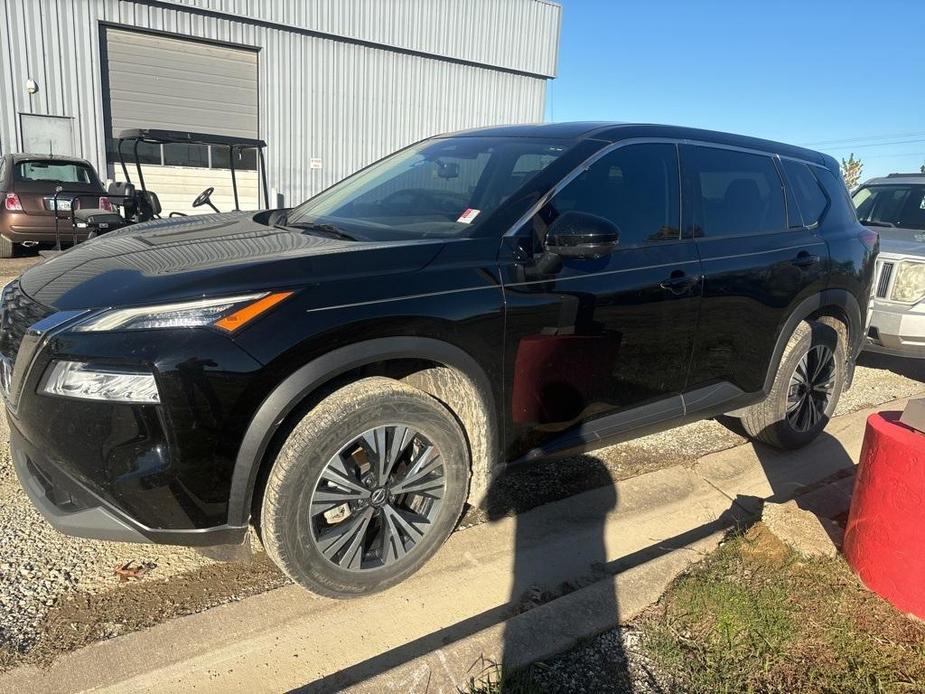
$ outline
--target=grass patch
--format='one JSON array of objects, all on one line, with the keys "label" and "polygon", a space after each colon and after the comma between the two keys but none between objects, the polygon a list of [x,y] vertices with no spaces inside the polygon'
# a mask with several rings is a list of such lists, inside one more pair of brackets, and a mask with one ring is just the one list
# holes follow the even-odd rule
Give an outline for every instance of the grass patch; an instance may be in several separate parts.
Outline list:
[{"label": "grass patch", "polygon": [[897,612],[889,604],[864,589],[841,558],[804,560],[783,544],[760,524],[727,542],[711,556],[675,582],[657,606],[639,620],[643,650],[678,690],[693,692],[879,692],[925,691],[925,625]]}]

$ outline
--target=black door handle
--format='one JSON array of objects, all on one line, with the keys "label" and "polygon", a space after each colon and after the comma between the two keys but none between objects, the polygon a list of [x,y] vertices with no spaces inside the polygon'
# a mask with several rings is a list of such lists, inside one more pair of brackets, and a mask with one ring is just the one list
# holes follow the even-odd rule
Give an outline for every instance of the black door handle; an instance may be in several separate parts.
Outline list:
[{"label": "black door handle", "polygon": [[687,275],[683,270],[674,270],[669,277],[658,284],[663,289],[670,291],[674,294],[679,295],[683,294],[700,280],[697,276]]},{"label": "black door handle", "polygon": [[812,255],[802,250],[795,258],[790,261],[794,266],[801,267],[807,267],[818,264],[822,261],[819,255]]}]

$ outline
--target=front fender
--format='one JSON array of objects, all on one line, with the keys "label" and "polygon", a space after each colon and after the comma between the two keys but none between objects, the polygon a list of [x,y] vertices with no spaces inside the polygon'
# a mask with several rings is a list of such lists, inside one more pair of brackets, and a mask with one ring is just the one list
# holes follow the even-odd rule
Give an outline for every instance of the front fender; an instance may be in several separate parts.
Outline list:
[{"label": "front fender", "polygon": [[[289,414],[314,391],[334,378],[362,366],[398,359],[422,359],[435,362],[459,370],[474,382],[479,391],[489,397],[493,390],[483,368],[467,353],[459,347],[438,339],[419,337],[385,337],[355,343],[331,351],[311,361],[295,371],[284,380],[263,400],[246,430],[235,461],[228,504],[228,523],[244,525],[249,521],[256,480],[270,444]],[[492,414],[495,410],[492,403],[487,403]]]}]

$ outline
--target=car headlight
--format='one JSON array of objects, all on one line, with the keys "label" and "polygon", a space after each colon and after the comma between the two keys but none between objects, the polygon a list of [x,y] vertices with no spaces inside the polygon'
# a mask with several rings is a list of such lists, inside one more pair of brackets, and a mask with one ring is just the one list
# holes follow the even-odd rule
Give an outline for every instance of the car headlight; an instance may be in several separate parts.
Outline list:
[{"label": "car headlight", "polygon": [[292,294],[292,292],[263,293],[151,306],[112,309],[94,316],[74,327],[74,331],[91,332],[213,326],[228,332],[234,332]]},{"label": "car headlight", "polygon": [[894,301],[908,303],[914,303],[925,297],[925,263],[904,261],[899,264],[894,281],[890,297]]},{"label": "car headlight", "polygon": [[71,361],[57,361],[52,364],[40,389],[42,393],[64,397],[90,400],[140,404],[160,404],[159,394],[153,373],[148,372],[114,369],[96,368],[84,363]]}]

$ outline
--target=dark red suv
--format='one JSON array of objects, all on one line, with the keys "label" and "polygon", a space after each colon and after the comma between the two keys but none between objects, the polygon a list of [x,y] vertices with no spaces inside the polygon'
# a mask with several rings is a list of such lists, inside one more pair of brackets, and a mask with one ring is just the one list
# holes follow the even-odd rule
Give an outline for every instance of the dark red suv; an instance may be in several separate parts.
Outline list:
[{"label": "dark red suv", "polygon": [[62,245],[67,245],[87,239],[88,229],[75,229],[71,222],[71,207],[97,208],[112,212],[112,205],[93,166],[85,160],[68,157],[30,154],[8,154],[0,158],[0,195],[4,199],[0,211],[0,258],[13,257],[18,246],[27,247],[57,243],[55,220],[55,195],[58,190],[59,231]]}]

